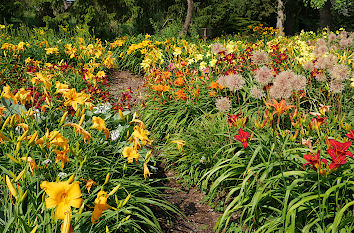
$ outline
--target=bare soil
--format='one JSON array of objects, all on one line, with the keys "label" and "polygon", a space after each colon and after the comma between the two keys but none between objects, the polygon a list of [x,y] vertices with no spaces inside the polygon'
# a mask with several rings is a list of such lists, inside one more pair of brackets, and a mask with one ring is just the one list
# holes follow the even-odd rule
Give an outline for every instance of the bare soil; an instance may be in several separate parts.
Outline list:
[{"label": "bare soil", "polygon": [[[202,193],[195,187],[188,190],[184,188],[182,184],[175,177],[173,170],[165,170],[164,167],[160,167],[160,174],[156,174],[160,178],[164,177],[167,180],[163,183],[167,188],[165,191],[165,199],[177,207],[187,217],[185,218],[178,216],[169,216],[165,213],[156,213],[159,219],[160,224],[164,232],[189,233],[212,233],[214,226],[221,214],[216,212],[203,202],[204,194]],[[143,103],[145,94],[144,87],[144,82],[143,78],[132,74],[126,71],[116,71],[111,74],[109,79],[110,83],[110,91],[114,96],[115,98],[119,99],[123,92],[127,91],[130,87],[132,91],[132,97],[130,105],[134,106],[138,106]]]}]

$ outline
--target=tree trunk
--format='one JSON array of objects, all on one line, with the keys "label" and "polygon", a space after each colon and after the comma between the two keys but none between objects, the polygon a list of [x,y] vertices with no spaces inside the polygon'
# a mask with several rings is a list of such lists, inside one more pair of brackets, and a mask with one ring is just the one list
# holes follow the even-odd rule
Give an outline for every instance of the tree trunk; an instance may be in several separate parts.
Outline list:
[{"label": "tree trunk", "polygon": [[193,10],[194,5],[193,0],[187,0],[188,5],[187,14],[184,24],[182,28],[182,31],[180,32],[180,36],[182,36],[186,35],[187,32],[191,22]]},{"label": "tree trunk", "polygon": [[279,36],[283,35],[284,28],[283,24],[284,26],[284,5],[283,0],[278,0],[277,15],[277,21],[276,28],[279,30],[278,33]]},{"label": "tree trunk", "polygon": [[332,1],[328,0],[327,1],[319,11],[320,17],[320,26],[321,28],[328,27],[330,30],[331,26],[332,19],[331,12],[331,2]]}]

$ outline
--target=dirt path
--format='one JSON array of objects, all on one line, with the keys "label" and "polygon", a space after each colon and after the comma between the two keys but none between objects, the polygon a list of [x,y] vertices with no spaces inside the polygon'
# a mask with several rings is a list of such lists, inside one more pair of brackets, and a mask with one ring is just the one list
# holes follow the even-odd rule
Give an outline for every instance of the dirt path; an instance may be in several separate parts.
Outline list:
[{"label": "dirt path", "polygon": [[[163,214],[159,217],[159,221],[164,232],[191,233],[212,233],[215,224],[220,215],[203,202],[204,195],[196,187],[189,190],[186,190],[175,177],[173,170],[166,170],[162,167],[163,172],[160,178],[165,177],[167,178],[164,184],[166,186],[165,193],[166,200],[178,207],[184,214],[188,220],[180,217],[168,217]],[[131,94],[132,98],[129,103],[133,106],[138,106],[143,102],[145,93],[143,86],[144,82],[142,77],[135,76],[125,71],[117,71],[112,73],[109,80],[110,82],[110,91],[114,96],[114,97],[119,99],[124,92],[131,87]]]}]

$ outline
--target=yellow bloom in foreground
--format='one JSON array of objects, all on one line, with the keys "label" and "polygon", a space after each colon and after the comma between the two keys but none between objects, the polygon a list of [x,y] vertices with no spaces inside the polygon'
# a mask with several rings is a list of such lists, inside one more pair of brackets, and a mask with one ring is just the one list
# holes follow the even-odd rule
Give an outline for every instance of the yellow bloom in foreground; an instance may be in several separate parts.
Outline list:
[{"label": "yellow bloom in foreground", "polygon": [[149,132],[143,128],[139,126],[135,126],[134,129],[134,131],[129,139],[132,143],[134,141],[135,148],[139,149],[140,148],[140,144],[138,140],[139,139],[142,143],[143,147],[144,146],[151,143],[151,140],[148,138]]},{"label": "yellow bloom in foreground", "polygon": [[97,199],[96,197],[94,204],[95,202],[94,210],[92,214],[91,221],[94,224],[99,222],[99,219],[102,215],[105,210],[110,208],[111,207],[107,204],[107,200],[109,196],[106,191],[100,191],[97,195]]},{"label": "yellow bloom in foreground", "polygon": [[93,125],[90,127],[93,129],[97,129],[99,131],[104,131],[106,137],[108,137],[110,135],[108,129],[107,130],[105,122],[102,118],[94,116],[93,115],[92,121]]},{"label": "yellow bloom in foreground", "polygon": [[47,194],[49,197],[45,200],[47,209],[56,208],[55,216],[59,219],[65,220],[66,212],[71,215],[71,207],[79,208],[82,204],[82,200],[81,196],[82,194],[80,189],[79,182],[75,182],[70,184],[69,181],[59,182],[51,182],[43,181],[40,186]]},{"label": "yellow bloom in foreground", "polygon": [[128,159],[128,163],[132,163],[134,159],[137,162],[140,156],[138,152],[132,147],[125,147],[123,150],[122,155],[123,153],[123,157]]},{"label": "yellow bloom in foreground", "polygon": [[181,151],[183,150],[183,146],[185,145],[185,141],[180,140],[176,140],[171,142],[172,143],[176,143],[177,145],[178,150]]}]

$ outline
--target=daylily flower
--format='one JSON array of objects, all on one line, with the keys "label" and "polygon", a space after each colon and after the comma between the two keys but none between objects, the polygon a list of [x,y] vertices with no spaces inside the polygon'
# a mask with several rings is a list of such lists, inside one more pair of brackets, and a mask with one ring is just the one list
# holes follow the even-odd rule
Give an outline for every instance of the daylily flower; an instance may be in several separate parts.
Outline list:
[{"label": "daylily flower", "polygon": [[311,130],[316,130],[320,129],[321,125],[326,124],[326,125],[329,124],[324,121],[329,117],[322,117],[318,116],[315,118],[313,118],[309,124],[310,131]]},{"label": "daylily flower", "polygon": [[6,99],[13,99],[14,95],[12,94],[10,86],[8,84],[5,86],[3,86],[3,90],[0,97],[2,97]]},{"label": "daylily flower", "polygon": [[236,127],[244,127],[248,121],[248,117],[242,117],[242,115],[240,112],[239,114],[235,114],[235,115],[228,114],[228,122],[232,125]]},{"label": "daylily flower", "polygon": [[92,121],[93,125],[90,127],[93,129],[97,129],[99,131],[104,131],[104,133],[106,137],[106,138],[110,136],[108,129],[106,127],[105,121],[100,117],[93,116]]},{"label": "daylily flower", "polygon": [[97,185],[96,181],[95,183],[91,178],[88,180],[84,179],[80,179],[86,182],[85,188],[86,188],[89,193],[92,186],[93,185]]},{"label": "daylily flower", "polygon": [[181,140],[174,140],[176,141],[171,141],[171,143],[176,143],[177,145],[178,150],[181,152],[183,149],[184,144],[185,146],[185,141]]},{"label": "daylily flower", "polygon": [[324,114],[330,110],[328,109],[332,106],[328,106],[326,105],[320,104],[319,112],[323,115],[326,115]]},{"label": "daylily flower", "polygon": [[145,179],[152,174],[150,172],[149,170],[146,162],[143,163],[144,173],[144,177]]},{"label": "daylily flower", "polygon": [[4,117],[5,115],[3,113],[4,111],[5,113],[6,109],[4,106],[0,106],[0,117]]},{"label": "daylily flower", "polygon": [[21,157],[21,159],[28,162],[30,166],[31,173],[33,174],[34,170],[38,170],[38,169],[37,165],[35,161],[32,157]]},{"label": "daylily flower", "polygon": [[347,137],[353,141],[354,141],[354,130],[350,130],[350,133],[345,135],[347,136]]},{"label": "daylily flower", "polygon": [[57,155],[55,163],[61,162],[61,168],[63,169],[66,162],[70,163],[70,159],[68,158],[67,153],[70,151],[66,150],[62,151],[58,150],[54,150],[54,151]]},{"label": "daylily flower", "polygon": [[313,149],[312,144],[312,140],[310,139],[304,140],[306,139],[302,139],[302,140],[301,144],[304,145],[308,146],[311,151]]},{"label": "daylily flower", "polygon": [[[308,161],[308,163],[303,164],[303,168],[305,168],[306,165],[311,165],[311,168],[316,171],[319,170],[319,173],[323,175],[324,173],[325,175],[325,170],[319,168],[320,161],[319,156],[320,158],[320,150],[318,150],[316,154],[312,153],[302,155],[304,156],[302,157]],[[327,165],[327,160],[322,158],[320,162],[326,165]]]},{"label": "daylily flower", "polygon": [[148,136],[150,133],[146,130],[139,126],[135,126],[134,129],[134,131],[129,139],[132,143],[134,140],[134,147],[138,149],[140,148],[140,144],[138,140],[140,140],[141,141],[143,146],[144,146],[149,143],[151,143],[151,141],[148,137]]},{"label": "daylily flower", "polygon": [[353,157],[353,154],[349,151],[347,151],[351,145],[352,143],[353,142],[348,142],[342,143],[337,141],[333,139],[329,139],[329,142],[332,147],[333,148],[329,148],[327,151],[328,154],[335,153],[340,154],[344,154],[346,156]]},{"label": "daylily flower", "polygon": [[59,219],[64,220],[66,211],[71,214],[71,207],[80,208],[82,203],[81,192],[79,182],[70,183],[69,180],[62,182],[51,182],[43,181],[40,186],[46,193],[49,197],[45,200],[46,204],[46,208],[50,209],[56,207],[55,216]]},{"label": "daylily flower", "polygon": [[97,197],[95,200],[95,202],[94,211],[92,212],[91,221],[94,224],[99,222],[99,219],[102,215],[104,210],[111,208],[107,203],[107,200],[109,196],[106,191],[101,190],[103,191],[98,192]]},{"label": "daylily flower", "polygon": [[273,103],[274,104],[270,103],[265,102],[266,106],[270,106],[274,107],[274,112],[272,113],[272,117],[275,113],[276,114],[279,116],[281,115],[288,110],[296,106],[292,105],[286,105],[286,101],[284,100],[279,101],[281,102],[277,102],[277,100],[273,99],[272,98]]},{"label": "daylily flower", "polygon": [[132,163],[134,159],[137,162],[140,156],[140,154],[132,147],[125,147],[123,150],[122,155],[123,153],[123,157],[128,159],[128,163]]},{"label": "daylily flower", "polygon": [[346,157],[347,156],[352,157],[353,159],[353,154],[349,151],[347,151],[351,145],[352,143],[353,142],[348,142],[342,143],[332,139],[329,139],[329,143],[331,146],[328,150],[327,148],[327,153],[329,154],[332,159],[332,163],[328,166],[331,170],[335,170],[339,168],[339,167],[347,162]]},{"label": "daylily flower", "polygon": [[83,128],[78,124],[74,123],[68,123],[63,126],[72,126],[74,128],[75,132],[75,136],[78,134],[76,133],[82,134],[84,137],[84,142],[86,139],[89,140],[91,139],[91,137],[90,133],[89,133]]},{"label": "daylily flower", "polygon": [[250,136],[250,133],[249,133],[245,131],[240,128],[238,132],[239,134],[234,136],[234,137],[236,140],[241,142],[243,147],[246,148],[248,147],[248,145],[247,141]]}]

